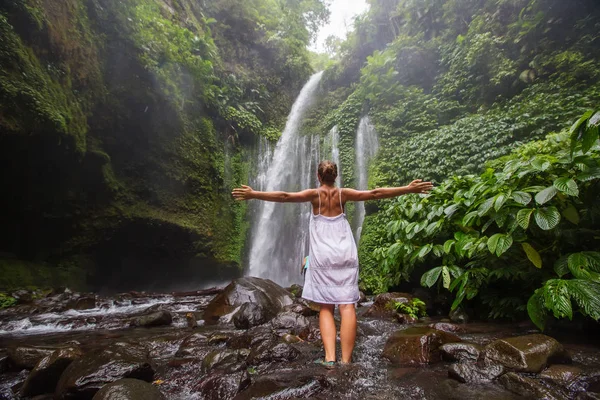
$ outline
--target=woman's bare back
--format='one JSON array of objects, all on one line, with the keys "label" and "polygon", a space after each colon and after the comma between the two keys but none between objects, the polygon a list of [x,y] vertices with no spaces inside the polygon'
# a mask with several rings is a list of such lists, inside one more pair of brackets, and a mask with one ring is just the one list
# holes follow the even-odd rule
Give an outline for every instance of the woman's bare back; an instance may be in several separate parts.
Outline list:
[{"label": "woman's bare back", "polygon": [[[327,217],[336,217],[344,212],[343,208],[344,202],[342,189],[324,184],[317,189],[316,190],[317,194],[312,201],[313,213],[315,215],[320,214]],[[319,196],[320,198],[320,213],[319,210]]]}]

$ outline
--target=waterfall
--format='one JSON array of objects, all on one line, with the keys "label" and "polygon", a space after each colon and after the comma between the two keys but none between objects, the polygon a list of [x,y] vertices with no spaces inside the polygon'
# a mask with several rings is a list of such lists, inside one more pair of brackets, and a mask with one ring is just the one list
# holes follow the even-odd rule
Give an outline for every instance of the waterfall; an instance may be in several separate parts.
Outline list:
[{"label": "waterfall", "polygon": [[[309,204],[284,204],[269,202],[257,202],[252,223],[249,257],[248,275],[271,279],[277,283],[284,286],[301,281],[300,269],[303,257],[308,254],[308,224],[312,210]],[[266,149],[259,150],[259,170],[255,182],[257,190],[266,190],[299,191],[313,187],[317,184],[316,172],[319,159],[320,137],[305,136],[299,135],[299,127],[306,112],[313,103],[322,74],[320,71],[311,77],[304,87],[293,105],[284,130],[272,154]]]},{"label": "waterfall", "polygon": [[338,177],[336,180],[336,184],[338,187],[342,187],[341,167],[339,153],[339,133],[337,125],[332,128],[328,134],[325,139],[325,145],[330,146],[331,157],[331,161],[332,161],[337,165],[338,169]]},{"label": "waterfall", "polygon": [[[365,116],[360,121],[356,137],[355,146],[356,164],[355,162],[356,174],[356,189],[360,190],[364,190],[368,189],[368,168],[370,160],[376,155],[379,146],[377,134],[374,127],[371,123],[369,117]],[[363,225],[365,214],[365,209],[364,202],[357,202],[355,208],[354,224],[356,228],[355,233],[355,240],[358,245]]]}]

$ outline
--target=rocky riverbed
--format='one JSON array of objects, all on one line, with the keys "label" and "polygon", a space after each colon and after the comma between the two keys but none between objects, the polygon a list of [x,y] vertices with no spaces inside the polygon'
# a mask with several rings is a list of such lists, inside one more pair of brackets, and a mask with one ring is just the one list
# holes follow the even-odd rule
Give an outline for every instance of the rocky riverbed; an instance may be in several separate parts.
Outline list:
[{"label": "rocky riverbed", "polygon": [[600,399],[600,346],[583,333],[556,338],[540,334],[531,324],[503,324],[484,322],[456,323],[444,318],[424,318],[415,321],[395,315],[385,305],[390,301],[401,301],[410,295],[390,294],[366,301],[358,308],[359,324],[354,364],[328,369],[312,364],[322,353],[315,306],[294,296],[301,288],[287,291],[269,281],[253,278],[241,278],[225,288],[183,293],[155,294],[132,292],[109,297],[60,291],[35,299],[23,292],[18,305],[0,312],[0,399],[145,399],[329,399],[514,399],[523,398],[556,399]]}]

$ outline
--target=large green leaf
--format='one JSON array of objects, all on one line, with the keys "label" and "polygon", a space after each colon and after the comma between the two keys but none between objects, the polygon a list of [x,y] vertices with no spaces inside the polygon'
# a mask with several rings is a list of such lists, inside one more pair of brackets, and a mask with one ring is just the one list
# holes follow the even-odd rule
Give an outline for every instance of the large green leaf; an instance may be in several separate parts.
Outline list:
[{"label": "large green leaf", "polygon": [[524,206],[530,203],[532,198],[530,194],[522,191],[516,191],[511,194],[511,198],[516,202]]},{"label": "large green leaf", "polygon": [[483,216],[487,214],[491,209],[493,206],[495,201],[495,197],[493,197],[488,199],[481,204],[478,209],[479,216]]},{"label": "large green leaf", "polygon": [[582,252],[580,253],[573,253],[568,256],[567,263],[569,270],[575,278],[589,280],[600,284],[600,274],[591,270],[593,260],[587,257],[586,253]]},{"label": "large green leaf", "polygon": [[548,230],[552,229],[557,226],[560,221],[560,214],[556,207],[549,207],[535,210],[534,215],[535,220],[537,224],[540,228],[544,230]]},{"label": "large green leaf", "polygon": [[543,288],[544,302],[547,308],[551,310],[556,318],[562,318],[567,317],[572,320],[572,307],[570,298],[569,289],[567,285],[567,281],[558,279],[554,279],[546,282],[545,286]]},{"label": "large green leaf", "polygon": [[528,243],[522,243],[523,250],[524,250],[528,258],[536,268],[542,268],[542,261],[541,257],[537,251]]},{"label": "large green leaf", "polygon": [[580,279],[573,279],[567,282],[569,292],[574,299],[585,314],[596,320],[600,320],[600,284]]},{"label": "large green leaf", "polygon": [[498,257],[499,257],[509,249],[513,243],[513,239],[511,235],[510,234],[506,234],[501,236],[498,240],[496,248],[496,253]]},{"label": "large green leaf", "polygon": [[495,234],[488,239],[487,244],[490,253],[494,254],[496,253],[496,249],[498,245],[499,238],[503,235],[498,233],[499,234]]},{"label": "large green leaf", "polygon": [[450,254],[451,249],[454,244],[455,244],[455,240],[451,239],[450,239],[446,241],[443,246],[444,251],[446,254]]},{"label": "large green leaf", "polygon": [[506,195],[502,194],[500,194],[495,197],[494,208],[497,211],[501,210],[500,209],[504,204],[506,200]]},{"label": "large green leaf", "polygon": [[593,167],[595,168],[590,168],[590,169],[577,175],[577,180],[582,181],[580,182],[585,182],[596,179],[600,179],[600,167]]},{"label": "large green leaf", "polygon": [[436,267],[424,273],[421,278],[421,282],[420,282],[422,286],[431,287],[436,283],[440,276],[442,269],[441,265],[440,267]]},{"label": "large green leaf", "polygon": [[571,146],[571,153],[573,153],[576,147],[578,139],[579,139],[580,133],[582,126],[588,119],[594,115],[594,111],[590,110],[584,114],[581,118],[574,123],[570,129],[569,134],[570,132]]},{"label": "large green leaf", "polygon": [[527,304],[527,308],[528,314],[533,323],[534,323],[542,332],[545,328],[547,317],[547,313],[544,304],[543,296],[541,296],[541,289],[538,289],[530,298]]},{"label": "large green leaf", "polygon": [[458,204],[453,204],[444,209],[444,212],[449,219],[459,208],[461,206]]},{"label": "large green leaf", "polygon": [[529,227],[530,219],[531,216],[534,211],[534,209],[522,209],[518,211],[516,218],[518,223],[523,229],[527,229]]},{"label": "large green leaf", "polygon": [[539,192],[535,197],[536,202],[541,205],[542,205],[549,201],[558,193],[558,189],[554,186],[550,186]]},{"label": "large green leaf", "polygon": [[[572,179],[568,177],[562,177],[556,179],[553,184],[554,187],[567,194],[571,196],[579,196],[579,190],[576,182]],[[537,195],[536,198],[537,201]],[[539,203],[542,204],[544,203]]]}]

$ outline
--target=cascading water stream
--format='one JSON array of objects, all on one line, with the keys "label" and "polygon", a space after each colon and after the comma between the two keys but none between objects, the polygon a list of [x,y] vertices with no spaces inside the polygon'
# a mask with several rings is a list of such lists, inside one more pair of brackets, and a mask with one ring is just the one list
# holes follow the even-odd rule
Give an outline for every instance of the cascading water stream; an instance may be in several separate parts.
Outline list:
[{"label": "cascading water stream", "polygon": [[[373,125],[372,125],[368,116],[364,116],[360,121],[356,136],[355,147],[356,162],[355,165],[356,170],[357,190],[364,190],[368,189],[368,168],[370,160],[376,155],[379,145],[377,134]],[[365,215],[365,207],[363,202],[357,202],[355,208],[354,224],[355,228],[355,240],[358,245],[359,242]]]},{"label": "cascading water stream", "polygon": [[338,177],[336,180],[336,184],[338,187],[342,187],[342,180],[340,160],[339,149],[339,132],[337,124],[331,129],[326,138],[325,143],[330,146],[331,146],[330,150],[331,154],[331,160],[337,165],[338,169]]},{"label": "cascading water stream", "polygon": [[[256,205],[253,221],[252,235],[250,245],[248,275],[271,279],[281,285],[285,286],[301,281],[300,268],[302,260],[308,250],[308,227],[311,209],[308,204],[277,204],[270,202],[261,202]],[[321,71],[311,77],[298,96],[288,117],[285,128],[271,157],[266,149],[259,151],[259,167],[258,176],[255,181],[258,189],[267,190],[298,191],[315,186],[317,165],[319,161],[320,138],[300,135],[299,130],[303,117],[314,101],[322,74]]]}]

